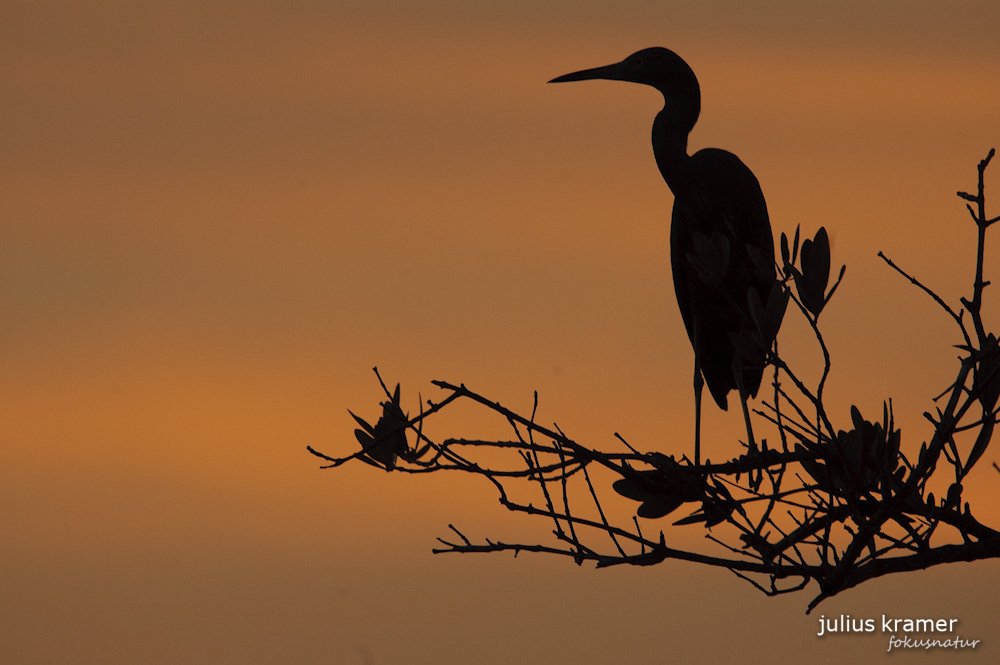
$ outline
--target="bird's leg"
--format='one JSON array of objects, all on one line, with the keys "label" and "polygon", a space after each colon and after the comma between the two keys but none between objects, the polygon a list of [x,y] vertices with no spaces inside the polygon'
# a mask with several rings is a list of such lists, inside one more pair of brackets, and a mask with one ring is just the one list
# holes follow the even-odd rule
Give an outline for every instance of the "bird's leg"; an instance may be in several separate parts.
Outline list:
[{"label": "bird's leg", "polygon": [[741,372],[736,372],[736,380],[744,418],[747,431],[749,450],[755,449],[755,442],[751,424],[747,402],[748,398],[742,383]]},{"label": "bird's leg", "polygon": [[704,383],[697,351],[696,350],[695,355],[694,380],[695,414],[695,432],[694,455],[694,463],[697,467],[700,462],[700,433],[701,411],[701,396]]}]

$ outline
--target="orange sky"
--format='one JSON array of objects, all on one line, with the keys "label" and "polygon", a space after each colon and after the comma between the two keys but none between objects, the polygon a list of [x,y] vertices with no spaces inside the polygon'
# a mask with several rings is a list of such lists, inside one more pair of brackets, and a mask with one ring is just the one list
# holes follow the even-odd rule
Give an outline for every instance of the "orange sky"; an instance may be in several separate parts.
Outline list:
[{"label": "orange sky", "polygon": [[[835,361],[828,406],[845,421],[851,403],[873,418],[891,396],[906,445],[915,448],[927,433],[920,416],[953,373],[955,332],[929,301],[875,258],[882,249],[953,303],[970,285],[975,233],[955,190],[975,187],[975,163],[1000,142],[1000,7],[991,2],[683,3],[257,3],[8,3],[0,12],[0,396],[1,654],[16,663],[492,663],[731,662],[759,652],[775,663],[879,658],[882,638],[815,639],[816,617],[805,617],[806,594],[769,600],[723,573],[675,563],[644,570],[595,571],[541,558],[431,556],[434,540],[452,521],[481,536],[538,532],[500,513],[491,488],[453,478],[399,478],[361,465],[321,473],[305,444],[339,455],[354,447],[349,409],[374,418],[380,396],[373,364],[409,398],[436,396],[430,379],[461,381],[514,407],[529,408],[533,389],[541,394],[541,418],[596,446],[612,446],[615,430],[641,448],[687,454],[691,434],[690,351],[673,298],[667,255],[670,196],[653,163],[648,131],[660,101],[654,91],[611,81],[547,87],[552,76],[614,61],[646,45],[667,45],[688,60],[702,81],[703,113],[689,145],[724,147],[740,155],[762,181],[776,234],[826,225],[847,279],[823,317]],[[976,563],[878,581],[822,604],[818,614],[959,617],[961,634],[983,639],[979,660],[995,650],[997,563]],[[723,455],[741,420],[706,406],[708,455]],[[813,363],[808,338],[793,325],[782,331],[783,350]],[[996,503],[985,472],[976,499]],[[987,322],[1000,322],[991,300]]]}]

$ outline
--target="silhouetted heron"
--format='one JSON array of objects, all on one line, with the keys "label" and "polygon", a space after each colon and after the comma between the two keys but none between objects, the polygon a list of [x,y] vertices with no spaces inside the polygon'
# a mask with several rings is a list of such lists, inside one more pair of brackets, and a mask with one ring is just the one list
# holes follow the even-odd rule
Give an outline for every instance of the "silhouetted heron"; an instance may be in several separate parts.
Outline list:
[{"label": "silhouetted heron", "polygon": [[659,170],[674,195],[670,240],[672,273],[679,308],[694,351],[695,433],[695,465],[700,463],[701,390],[705,381],[719,408],[727,410],[727,393],[736,388],[740,397],[750,445],[754,445],[746,398],[757,394],[763,375],[767,348],[773,344],[773,334],[761,344],[739,343],[755,330],[747,301],[752,290],[765,305],[775,281],[773,240],[764,196],[756,177],[734,154],[718,149],[706,149],[687,155],[687,139],[700,114],[700,87],[694,72],[682,58],[668,49],[656,47],[639,51],[617,64],[580,71],[553,79],[550,83],[600,79],[628,81],[652,86],[664,95],[665,105],[654,120],[652,131],[653,150]]}]

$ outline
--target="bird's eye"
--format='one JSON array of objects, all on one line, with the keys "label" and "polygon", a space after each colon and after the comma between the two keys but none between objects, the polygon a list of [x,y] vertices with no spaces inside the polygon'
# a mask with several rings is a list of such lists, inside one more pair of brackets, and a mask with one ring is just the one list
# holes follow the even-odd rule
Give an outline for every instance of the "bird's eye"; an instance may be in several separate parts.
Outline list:
[{"label": "bird's eye", "polygon": [[638,66],[642,66],[643,64],[643,58],[641,57],[637,57],[634,62]]}]

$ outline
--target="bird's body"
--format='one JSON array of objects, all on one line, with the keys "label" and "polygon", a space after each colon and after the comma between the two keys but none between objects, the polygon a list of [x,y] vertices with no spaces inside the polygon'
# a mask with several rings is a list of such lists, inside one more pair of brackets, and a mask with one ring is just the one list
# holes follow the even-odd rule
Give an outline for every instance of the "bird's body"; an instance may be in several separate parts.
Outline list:
[{"label": "bird's body", "polygon": [[[677,300],[686,329],[710,392],[720,408],[727,409],[727,393],[739,388],[735,371],[736,351],[731,338],[752,324],[746,297],[752,288],[765,304],[775,277],[761,274],[749,253],[748,247],[759,248],[769,266],[774,262],[773,241],[764,197],[754,175],[735,155],[719,149],[704,149],[690,157],[689,182],[675,191],[670,237],[672,273]],[[717,234],[727,240],[729,248],[728,263],[718,284],[707,284],[692,266],[689,256],[697,256],[694,235],[699,233],[709,240]],[[764,357],[762,353],[759,358],[744,358],[740,378],[747,396],[756,396],[762,378]]]},{"label": "bird's body", "polygon": [[[670,238],[672,272],[678,304],[695,356],[696,431],[695,462],[699,459],[700,399],[702,376],[720,409],[727,409],[727,394],[735,388],[740,394],[750,440],[752,436],[746,402],[747,396],[755,396],[761,382],[766,356],[764,348],[752,352],[745,343],[737,347],[733,340],[754,327],[748,304],[751,291],[765,304],[775,282],[773,238],[764,197],[756,177],[734,154],[718,149],[705,149],[688,156],[687,141],[700,113],[700,88],[694,72],[678,55],[664,48],[653,48],[640,51],[616,64],[561,76],[551,82],[597,79],[624,80],[653,86],[664,95],[665,105],[653,122],[652,140],[657,166],[674,196]],[[763,340],[768,348],[774,339]]]}]

